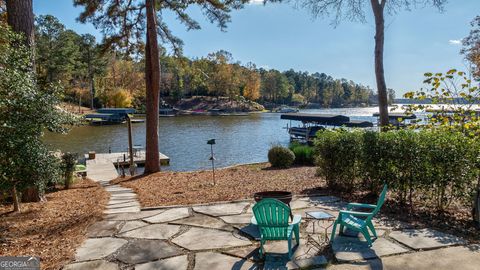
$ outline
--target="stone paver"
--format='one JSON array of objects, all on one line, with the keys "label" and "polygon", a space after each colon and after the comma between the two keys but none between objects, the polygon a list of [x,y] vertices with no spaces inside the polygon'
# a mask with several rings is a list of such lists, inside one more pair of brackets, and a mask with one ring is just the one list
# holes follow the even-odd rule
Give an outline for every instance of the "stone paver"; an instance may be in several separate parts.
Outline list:
[{"label": "stone paver", "polygon": [[123,233],[129,231],[142,227],[149,225],[148,223],[141,221],[136,220],[132,221],[129,221],[125,222],[125,223],[119,232],[119,233]]},{"label": "stone paver", "polygon": [[215,249],[235,247],[240,246],[244,246],[252,244],[250,241],[237,235],[235,235],[231,232],[210,229],[198,228],[190,228],[188,231],[173,239],[172,242],[187,249],[192,250],[200,250]]},{"label": "stone paver", "polygon": [[130,264],[138,264],[152,261],[169,257],[180,255],[183,253],[182,250],[177,247],[171,245],[164,241],[160,240],[154,240],[138,239],[127,244],[116,256],[117,259],[125,263]]},{"label": "stone paver", "polygon": [[152,262],[141,264],[135,266],[135,270],[160,270],[158,269],[165,270],[187,270],[188,264],[188,259],[186,255],[181,255],[183,256],[179,256],[167,259]]},{"label": "stone paver", "polygon": [[141,219],[153,216],[165,211],[164,209],[160,210],[153,210],[143,211],[136,213],[129,213],[111,214],[106,216],[107,221],[108,220],[115,220],[128,221]]},{"label": "stone paver", "polygon": [[260,261],[259,254],[259,246],[257,245],[253,245],[255,246],[250,246],[242,247],[234,249],[229,249],[222,252],[222,253],[230,255],[237,257],[245,258],[246,259],[256,261]]},{"label": "stone paver", "polygon": [[[339,209],[345,207],[346,203],[333,196],[302,197],[294,199],[291,204],[294,214],[302,215],[300,246],[294,240],[293,259],[289,261],[287,241],[267,241],[265,247],[267,252],[263,264],[258,256],[258,241],[250,241],[245,235],[252,239],[259,239],[258,227],[250,224],[252,202],[221,203],[202,206],[167,208],[140,212],[140,205],[135,194],[131,189],[109,184],[107,180],[100,182],[111,195],[106,211],[106,219],[91,226],[88,231],[89,237],[77,251],[76,261],[64,268],[73,270],[100,269],[110,270],[125,269],[139,269],[186,270],[193,266],[193,270],[256,269],[272,270],[287,269],[325,269],[327,262],[322,251],[312,242],[307,240],[307,233],[315,237],[325,232],[317,224],[313,235],[313,222],[305,220],[305,211],[326,211],[337,217]],[[407,269],[461,269],[472,270],[480,264],[479,246],[443,247],[447,246],[465,244],[462,239],[429,229],[419,230],[408,229],[409,224],[403,224],[390,220],[375,220],[374,221],[379,237],[369,249],[364,238],[356,233],[337,236],[332,247],[338,265],[330,265],[327,269]],[[415,251],[415,250],[434,249],[430,251]],[[194,258],[193,265],[188,261]],[[412,247],[413,251],[404,246]]]},{"label": "stone paver", "polygon": [[244,214],[236,215],[224,216],[219,217],[225,222],[231,224],[249,224],[253,215],[252,213],[248,213]]},{"label": "stone paver", "polygon": [[88,229],[87,236],[90,237],[102,237],[113,236],[119,229],[123,222],[119,221],[101,221],[91,225]]},{"label": "stone paver", "polygon": [[264,264],[263,270],[295,270],[299,269],[298,265],[297,265],[292,261],[290,261],[284,257],[272,256],[268,254],[267,254],[265,259]]},{"label": "stone paver", "polygon": [[176,225],[160,224],[153,224],[128,231],[119,235],[121,237],[135,238],[148,239],[168,239],[177,233],[178,233],[180,226]]},{"label": "stone paver", "polygon": [[143,219],[145,221],[151,223],[162,223],[180,219],[185,218],[190,216],[188,208],[182,207],[184,208],[175,208],[169,209],[159,214]]},{"label": "stone paver", "polygon": [[292,254],[292,260],[288,260],[288,245],[287,241],[267,241],[265,248],[266,253],[267,269],[272,269],[276,267],[284,268],[289,269],[309,268],[321,266],[327,264],[327,259],[322,255],[317,254],[319,251],[316,246],[313,245],[305,239],[301,238],[299,246],[294,239],[292,243],[293,247]]},{"label": "stone paver", "polygon": [[465,244],[464,240],[460,238],[431,229],[407,229],[400,231],[394,231],[389,234],[390,237],[401,243],[414,249],[428,249],[461,244]]},{"label": "stone paver", "polygon": [[195,256],[195,266],[194,270],[227,270],[225,269],[232,270],[255,270],[260,269],[251,262],[247,260],[243,259],[213,252],[204,252],[202,253],[197,253]]},{"label": "stone paver", "polygon": [[136,194],[132,192],[127,192],[129,193],[123,193],[115,194],[117,193],[112,193],[110,198],[113,199],[121,200],[128,199],[136,199],[137,197],[137,195]]},{"label": "stone paver", "polygon": [[322,255],[320,256],[314,256],[310,258],[302,259],[295,259],[294,262],[300,269],[323,266],[327,264],[328,263],[326,257]]},{"label": "stone paver", "polygon": [[63,268],[65,270],[118,270],[120,269],[116,263],[108,262],[104,260],[93,260],[95,261],[90,261],[86,262],[76,263],[68,265]]},{"label": "stone paver", "polygon": [[463,270],[477,270],[480,263],[480,246],[476,245],[469,246],[463,246],[443,248],[431,250],[386,257],[380,259],[363,262],[348,264],[344,264],[334,265],[328,268],[330,270],[429,270],[433,269],[438,270],[450,270],[454,269]]},{"label": "stone paver", "polygon": [[243,233],[255,240],[259,240],[260,238],[260,233],[259,229],[257,225],[249,224],[247,225],[237,226],[233,226],[238,229]]},{"label": "stone paver", "polygon": [[330,203],[342,201],[339,198],[335,196],[314,196],[312,197],[306,197],[311,203],[315,204],[324,205]]},{"label": "stone paver", "polygon": [[126,240],[122,239],[108,237],[106,238],[99,238],[87,239],[83,244],[77,251],[76,256],[75,254],[76,261],[81,261],[101,259],[115,252],[127,242]]},{"label": "stone paver", "polygon": [[298,200],[292,200],[292,202],[290,204],[290,208],[293,210],[307,208],[311,206],[311,205],[309,201],[302,200],[296,199]]},{"label": "stone paver", "polygon": [[194,215],[194,216],[183,219],[170,222],[172,224],[187,225],[199,227],[218,229],[228,230],[232,230],[232,227],[226,224],[220,220],[219,219],[204,215],[198,214]]},{"label": "stone paver", "polygon": [[368,247],[365,241],[361,241],[360,239],[352,237],[341,236],[337,236],[334,240],[332,247],[334,253],[337,260],[342,262],[348,261],[363,260],[375,258],[383,256],[403,253],[408,252],[408,250],[399,245],[388,240],[384,238],[379,238],[373,242],[372,247]]},{"label": "stone paver", "polygon": [[113,205],[129,203],[134,202],[138,202],[135,198],[133,199],[114,199],[108,200],[110,201],[106,204],[109,206]]},{"label": "stone paver", "polygon": [[140,211],[140,207],[136,206],[132,206],[134,207],[126,207],[116,208],[108,209],[104,211],[105,214],[109,214],[126,213],[135,213]]},{"label": "stone paver", "polygon": [[106,209],[112,209],[128,207],[135,207],[140,208],[140,204],[138,202],[134,201],[128,201],[126,202],[117,203],[113,204],[110,204],[106,206]]},{"label": "stone paver", "polygon": [[240,214],[242,213],[244,208],[248,206],[251,203],[247,202],[237,202],[235,203],[231,203],[219,204],[200,206],[193,207],[193,211],[213,216],[218,216],[235,215]]}]

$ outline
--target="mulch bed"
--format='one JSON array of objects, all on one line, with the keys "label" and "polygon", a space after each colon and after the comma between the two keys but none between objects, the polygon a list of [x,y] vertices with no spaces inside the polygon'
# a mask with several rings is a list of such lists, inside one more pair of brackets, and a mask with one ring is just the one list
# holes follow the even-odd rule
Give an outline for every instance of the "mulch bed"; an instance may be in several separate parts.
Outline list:
[{"label": "mulch bed", "polygon": [[161,172],[144,176],[129,178],[117,178],[114,182],[133,189],[139,196],[140,203],[145,207],[172,205],[205,203],[223,201],[229,201],[243,199],[252,199],[255,192],[271,190],[284,190],[292,192],[295,194],[306,193],[315,187],[324,185],[323,179],[315,175],[316,167],[294,167],[287,169],[271,169],[268,163],[257,164],[244,165],[217,170],[215,173],[216,185],[213,185],[212,175],[212,171],[180,172]]},{"label": "mulch bed", "polygon": [[21,203],[21,213],[12,213],[13,206],[9,205],[0,205],[0,255],[5,256],[40,256],[42,269],[60,269],[74,258],[75,250],[85,240],[87,227],[103,217],[103,209],[109,198],[108,193],[97,184],[90,180],[80,180],[68,190],[60,190],[46,194],[47,202],[33,203]]}]

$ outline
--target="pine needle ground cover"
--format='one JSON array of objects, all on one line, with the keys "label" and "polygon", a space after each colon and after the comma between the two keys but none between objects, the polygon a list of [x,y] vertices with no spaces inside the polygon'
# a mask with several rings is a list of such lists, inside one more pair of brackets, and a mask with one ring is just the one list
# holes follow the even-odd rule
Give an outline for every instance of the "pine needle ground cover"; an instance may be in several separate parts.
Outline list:
[{"label": "pine needle ground cover", "polygon": [[243,165],[216,170],[215,174],[216,184],[213,186],[212,171],[178,172],[161,172],[145,176],[130,178],[120,178],[114,181],[126,187],[132,188],[136,192],[143,207],[148,207],[170,205],[181,205],[245,199],[252,199],[255,192],[273,190],[283,190],[298,194],[311,192],[315,187],[324,186],[322,178],[316,176],[316,168],[307,166],[284,169],[272,169],[268,163]]},{"label": "pine needle ground cover", "polygon": [[22,213],[11,213],[12,205],[0,205],[0,255],[5,256],[40,256],[42,269],[60,269],[68,262],[73,260],[76,248],[81,245],[86,237],[87,227],[102,218],[104,208],[108,200],[108,193],[97,184],[89,180],[81,180],[67,190],[60,190],[46,194],[47,202],[33,203],[22,203]]}]

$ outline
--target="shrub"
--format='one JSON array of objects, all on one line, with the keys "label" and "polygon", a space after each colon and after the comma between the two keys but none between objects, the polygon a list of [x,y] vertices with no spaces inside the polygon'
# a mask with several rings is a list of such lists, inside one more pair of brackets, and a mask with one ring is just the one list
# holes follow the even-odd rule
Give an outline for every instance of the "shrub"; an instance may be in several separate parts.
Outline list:
[{"label": "shrub", "polygon": [[459,132],[440,130],[422,130],[418,131],[406,130],[383,132],[358,131],[348,132],[343,130],[339,131],[326,130],[318,133],[315,143],[315,150],[318,155],[315,163],[319,166],[318,173],[325,178],[329,187],[345,191],[352,190],[368,190],[376,194],[383,183],[388,183],[390,190],[404,205],[408,200],[412,206],[412,196],[416,193],[427,206],[443,211],[454,201],[467,205],[470,204],[476,185],[476,180],[479,172],[478,159],[480,153],[477,141]]},{"label": "shrub", "polygon": [[294,162],[295,158],[295,154],[289,149],[285,147],[276,145],[271,148],[268,153],[268,159],[272,166],[272,167],[279,168],[289,168]]},{"label": "shrub", "polygon": [[337,131],[327,130],[319,131],[317,134],[317,138],[315,141],[316,152],[318,153],[316,163],[319,167],[317,172],[319,175],[324,177],[329,187],[347,191],[354,188],[354,180],[357,178],[359,161],[356,157],[360,155],[361,145],[359,132],[349,132],[341,129]]},{"label": "shrub", "polygon": [[300,143],[294,143],[290,144],[289,149],[294,153],[295,157],[295,162],[296,164],[307,165],[313,165],[314,163],[314,153],[313,155],[314,150],[311,146],[299,144]]}]

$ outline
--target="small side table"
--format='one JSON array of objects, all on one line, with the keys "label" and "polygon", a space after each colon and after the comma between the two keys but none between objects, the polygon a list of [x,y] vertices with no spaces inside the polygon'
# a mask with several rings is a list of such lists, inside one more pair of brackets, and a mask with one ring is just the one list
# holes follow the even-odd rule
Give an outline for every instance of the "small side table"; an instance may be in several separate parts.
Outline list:
[{"label": "small side table", "polygon": [[[333,226],[333,221],[335,220],[335,216],[332,215],[324,211],[308,211],[310,212],[306,212],[306,220],[313,220],[313,234],[315,234],[315,223],[318,223],[318,227],[319,227],[324,230],[324,232],[323,237],[319,237],[318,241],[315,240],[313,236],[309,235],[308,234],[308,238],[310,238],[315,242],[318,244],[319,248],[323,246],[328,245],[329,241],[328,233],[328,229]],[[323,238],[324,239],[322,240],[319,238]]]}]

